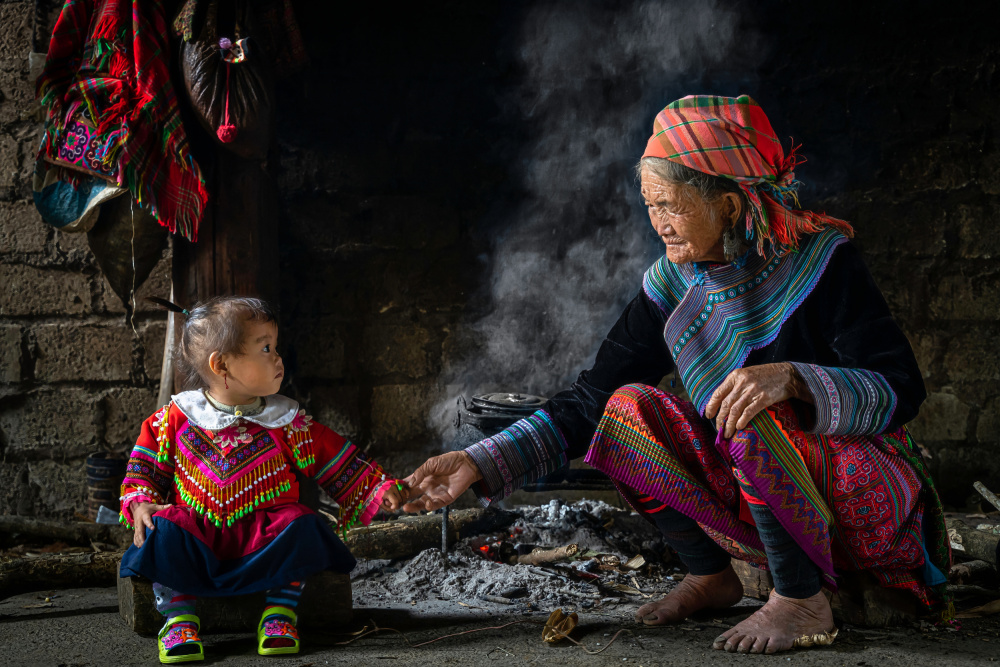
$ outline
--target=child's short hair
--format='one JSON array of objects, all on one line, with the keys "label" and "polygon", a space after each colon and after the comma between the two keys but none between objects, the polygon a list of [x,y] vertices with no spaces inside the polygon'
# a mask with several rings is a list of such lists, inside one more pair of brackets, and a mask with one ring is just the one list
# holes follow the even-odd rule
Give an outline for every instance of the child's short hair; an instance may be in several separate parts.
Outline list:
[{"label": "child's short hair", "polygon": [[213,351],[222,354],[244,354],[243,343],[247,321],[278,322],[276,311],[264,300],[251,297],[226,296],[213,298],[199,304],[187,314],[177,356],[178,366],[184,376],[186,389],[208,387],[211,373],[207,362]]}]

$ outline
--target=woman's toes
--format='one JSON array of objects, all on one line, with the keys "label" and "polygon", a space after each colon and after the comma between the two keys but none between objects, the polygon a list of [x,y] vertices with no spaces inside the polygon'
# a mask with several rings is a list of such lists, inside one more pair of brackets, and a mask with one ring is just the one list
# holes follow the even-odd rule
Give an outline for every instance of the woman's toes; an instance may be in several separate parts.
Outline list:
[{"label": "woman's toes", "polygon": [[731,653],[737,651],[740,643],[741,643],[745,636],[739,633],[733,633],[725,643],[724,650]]},{"label": "woman's toes", "polygon": [[758,637],[749,651],[754,654],[758,654],[765,653],[766,649],[769,644],[769,637]]},{"label": "woman's toes", "polygon": [[724,649],[727,642],[736,632],[736,628],[731,628],[717,637],[713,643],[713,648],[719,650]]},{"label": "woman's toes", "polygon": [[738,652],[743,653],[750,653],[753,647],[757,640],[757,638],[752,636],[745,636],[739,643],[737,647]]}]

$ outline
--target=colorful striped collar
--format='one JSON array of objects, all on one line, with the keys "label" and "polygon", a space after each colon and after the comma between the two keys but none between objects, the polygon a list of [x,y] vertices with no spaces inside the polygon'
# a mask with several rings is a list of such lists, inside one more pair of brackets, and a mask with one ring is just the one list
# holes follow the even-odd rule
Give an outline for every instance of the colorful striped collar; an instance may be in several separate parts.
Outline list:
[{"label": "colorful striped collar", "polygon": [[842,233],[829,229],[804,237],[800,251],[780,256],[768,251],[763,257],[755,253],[749,254],[745,262],[710,266],[676,265],[662,258],[648,270],[644,279],[644,292],[669,316],[663,334],[686,388],[699,411],[703,413],[709,398],[729,373],[742,366],[751,351],[764,347],[774,341],[784,323],[817,285],[836,247],[848,240]]}]

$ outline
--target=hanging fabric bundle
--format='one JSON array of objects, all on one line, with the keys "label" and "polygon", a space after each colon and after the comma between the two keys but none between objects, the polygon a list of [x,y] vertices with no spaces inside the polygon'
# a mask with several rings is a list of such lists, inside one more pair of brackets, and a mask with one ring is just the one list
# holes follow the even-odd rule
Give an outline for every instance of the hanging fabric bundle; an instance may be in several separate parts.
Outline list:
[{"label": "hanging fabric bundle", "polygon": [[36,203],[46,220],[68,224],[84,217],[88,223],[77,225],[84,230],[96,216],[96,203],[129,190],[137,205],[148,211],[164,226],[193,241],[209,195],[188,144],[168,70],[169,48],[162,0],[68,0],[64,6],[54,28],[43,73],[37,81],[37,95],[47,110],[48,119],[39,152],[35,186]]}]

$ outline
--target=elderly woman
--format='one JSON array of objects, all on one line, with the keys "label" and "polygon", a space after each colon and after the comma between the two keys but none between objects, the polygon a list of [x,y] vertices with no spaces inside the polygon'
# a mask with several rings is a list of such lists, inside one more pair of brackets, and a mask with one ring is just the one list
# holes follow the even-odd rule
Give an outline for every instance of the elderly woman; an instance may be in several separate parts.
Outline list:
[{"label": "elderly woman", "polygon": [[[823,586],[835,590],[838,572],[868,569],[881,585],[911,592],[930,612],[946,608],[943,574],[950,558],[939,499],[904,424],[915,416],[926,395],[913,353],[850,238],[853,232],[847,222],[797,208],[794,152],[786,157],[765,114],[752,99],[691,96],[672,103],[656,116],[653,133],[638,167],[650,220],[667,253],[646,272],[642,288],[602,343],[594,365],[536,414],[469,448],[429,459],[407,480],[423,495],[407,509],[432,509],[446,505],[472,485],[482,500],[492,501],[586,453],[586,462],[610,476],[632,506],[656,524],[691,572],[667,597],[639,608],[636,618],[651,626],[678,621],[699,610],[729,607],[741,599],[744,590],[730,563],[734,557],[771,571],[776,587],[766,605],[714,641],[715,649],[760,653],[831,641],[837,632]],[[653,388],[675,367],[693,402]]]}]

